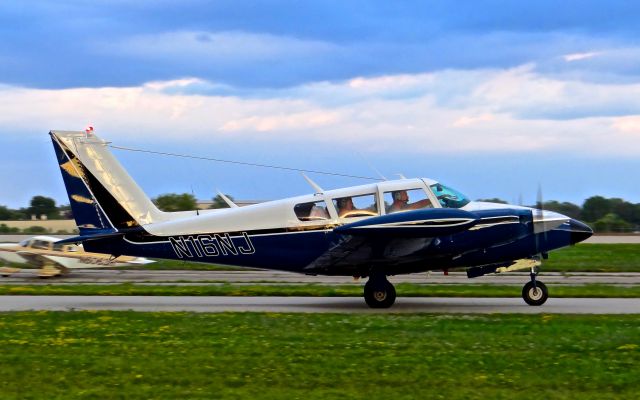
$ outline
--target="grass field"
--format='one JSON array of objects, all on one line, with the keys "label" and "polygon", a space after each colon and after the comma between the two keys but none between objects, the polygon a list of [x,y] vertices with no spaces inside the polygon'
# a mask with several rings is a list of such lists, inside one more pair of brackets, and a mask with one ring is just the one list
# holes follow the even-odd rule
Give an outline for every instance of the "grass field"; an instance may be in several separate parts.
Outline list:
[{"label": "grass field", "polygon": [[639,399],[640,393],[640,316],[560,316],[492,315],[488,316],[263,314],[241,313],[212,314],[107,312],[0,313],[0,398],[5,399],[201,399],[489,399]]},{"label": "grass field", "polygon": [[578,244],[578,245],[566,248],[550,253],[549,259],[544,261],[544,270],[549,271],[572,272],[572,271],[595,272],[640,272],[640,245],[636,244]]},{"label": "grass field", "polygon": [[[544,270],[566,272],[578,271],[589,272],[640,272],[640,245],[636,244],[578,244],[578,245],[552,252],[548,260],[544,261]],[[179,261],[160,260],[156,263],[150,264],[136,269],[174,270],[178,269],[203,270],[235,270],[239,268],[208,264]]]},{"label": "grass field", "polygon": [[[265,285],[261,284],[219,284],[182,286],[178,285],[148,285],[126,284],[103,285],[87,284],[72,285],[0,285],[0,295],[152,295],[175,296],[344,296],[361,297],[364,289],[359,285],[282,284]],[[400,283],[396,285],[398,296],[403,297],[521,297],[521,287],[512,285],[464,284],[445,285]],[[587,285],[548,285],[550,296],[555,298],[578,297],[607,298],[640,298],[640,286],[622,286],[589,284]]]}]

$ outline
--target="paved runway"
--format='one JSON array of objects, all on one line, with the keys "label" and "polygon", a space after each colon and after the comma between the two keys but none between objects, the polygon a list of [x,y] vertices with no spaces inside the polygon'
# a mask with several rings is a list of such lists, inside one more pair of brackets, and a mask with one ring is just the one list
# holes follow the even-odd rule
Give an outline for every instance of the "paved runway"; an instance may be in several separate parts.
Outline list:
[{"label": "paved runway", "polygon": [[640,314],[640,299],[549,299],[545,305],[538,307],[527,306],[520,298],[398,298],[396,303],[391,309],[383,310],[368,309],[362,298],[340,297],[202,297],[180,296],[0,296],[0,311],[53,310],[63,311],[84,310],[178,311],[207,312],[256,312],[351,313],[457,313],[480,314],[507,313],[530,314]]},{"label": "paved runway", "polygon": [[[0,279],[0,284],[17,284],[22,285],[90,283],[99,284],[124,283],[167,283],[183,285],[211,282],[246,283],[305,283],[328,284],[364,284],[365,280],[354,281],[352,277],[309,276],[300,274],[276,271],[249,270],[243,271],[199,271],[177,270],[171,271],[86,269],[88,270],[73,270],[69,275],[47,279],[36,278],[36,270],[24,270],[9,277]],[[410,274],[390,277],[390,281],[395,283],[466,284],[505,284],[522,285],[529,280],[528,272],[489,275],[469,280],[464,272],[453,272],[447,275],[440,272]],[[545,283],[574,285],[592,283],[626,285],[640,285],[640,273],[584,273],[568,274],[544,272],[538,278]]]}]

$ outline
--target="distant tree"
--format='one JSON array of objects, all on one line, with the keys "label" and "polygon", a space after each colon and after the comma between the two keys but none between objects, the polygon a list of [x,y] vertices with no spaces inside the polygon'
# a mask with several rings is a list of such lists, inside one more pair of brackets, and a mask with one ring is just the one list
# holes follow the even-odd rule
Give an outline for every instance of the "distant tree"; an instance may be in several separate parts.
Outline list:
[{"label": "distant tree", "polygon": [[584,203],[582,207],[582,218],[587,221],[592,222],[598,221],[611,212],[611,204],[609,200],[601,196],[594,196],[587,199]]},{"label": "distant tree", "polygon": [[483,202],[487,202],[504,204],[508,204],[508,202],[504,200],[497,198],[492,198],[488,199],[479,199],[475,201]]},{"label": "distant tree", "polygon": [[196,210],[197,206],[197,202],[195,198],[192,194],[185,193],[181,194],[167,194],[161,195],[154,199],[153,201],[160,210],[168,212]]},{"label": "distant tree", "polygon": [[630,224],[614,213],[608,213],[593,224],[593,226],[596,232],[626,232],[630,230],[632,226]]},{"label": "distant tree", "polygon": [[13,211],[6,207],[7,206],[0,205],[0,220],[8,220],[12,219],[13,213],[14,215]]},{"label": "distant tree", "polygon": [[568,202],[563,202],[561,203],[557,201],[553,200],[553,201],[544,202],[543,207],[545,210],[554,211],[567,216],[577,219],[581,218],[581,209],[578,205]]},{"label": "distant tree", "polygon": [[640,225],[640,203],[638,203],[634,205],[634,217],[632,222],[637,225]]},{"label": "distant tree", "polygon": [[638,218],[636,205],[619,198],[613,198],[609,200],[611,212],[614,213],[624,220],[631,223],[639,223]]},{"label": "distant tree", "polygon": [[20,231],[19,228],[15,227],[10,227],[5,224],[0,224],[0,233],[6,234],[9,233],[17,233]]},{"label": "distant tree", "polygon": [[19,220],[23,220],[32,218],[28,208],[21,207],[20,209],[16,210],[15,211],[15,218],[13,219]]},{"label": "distant tree", "polygon": [[39,226],[33,226],[23,229],[23,233],[28,234],[41,234],[48,233],[48,231],[45,227]]},{"label": "distant tree", "polygon": [[55,200],[51,198],[43,196],[35,196],[31,199],[30,206],[27,210],[30,215],[35,215],[38,217],[45,215],[49,218],[58,218],[59,214],[56,205]]},{"label": "distant tree", "polygon": [[5,206],[0,205],[0,220],[16,220],[25,219],[25,214],[20,210],[11,209]]},{"label": "distant tree", "polygon": [[[209,208],[212,209],[229,208],[229,206],[223,199],[220,195],[218,195],[213,198],[213,202]],[[229,199],[233,201],[234,199],[233,197],[227,194],[225,194]]]}]

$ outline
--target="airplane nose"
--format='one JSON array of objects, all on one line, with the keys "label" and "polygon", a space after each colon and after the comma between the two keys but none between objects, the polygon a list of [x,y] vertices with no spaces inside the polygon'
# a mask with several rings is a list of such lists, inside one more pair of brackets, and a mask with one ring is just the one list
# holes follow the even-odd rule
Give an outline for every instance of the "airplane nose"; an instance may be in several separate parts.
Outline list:
[{"label": "airplane nose", "polygon": [[589,226],[582,222],[572,218],[569,222],[570,226],[570,241],[572,245],[583,241],[587,239],[593,235],[593,230]]}]

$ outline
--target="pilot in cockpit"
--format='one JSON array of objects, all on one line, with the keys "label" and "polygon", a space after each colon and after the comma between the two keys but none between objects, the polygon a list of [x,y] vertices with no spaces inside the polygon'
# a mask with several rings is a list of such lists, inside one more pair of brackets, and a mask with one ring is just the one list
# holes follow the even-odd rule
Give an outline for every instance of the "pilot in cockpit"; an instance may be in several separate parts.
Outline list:
[{"label": "pilot in cockpit", "polygon": [[432,205],[429,199],[424,199],[413,203],[409,203],[409,196],[406,190],[399,190],[391,193],[392,195],[393,203],[388,207],[387,213],[393,213],[401,211],[412,210],[429,207]]}]

